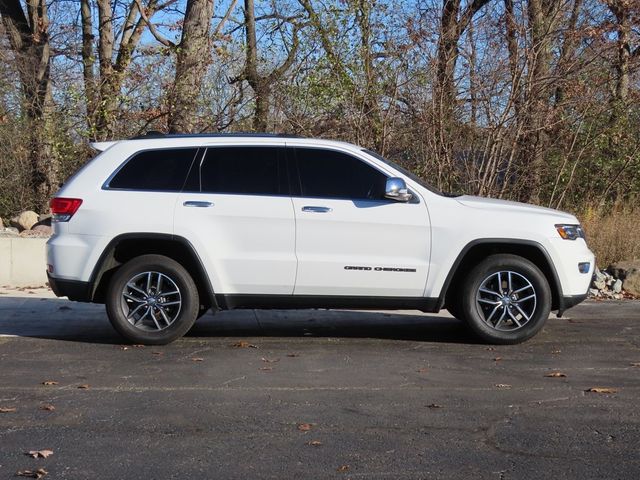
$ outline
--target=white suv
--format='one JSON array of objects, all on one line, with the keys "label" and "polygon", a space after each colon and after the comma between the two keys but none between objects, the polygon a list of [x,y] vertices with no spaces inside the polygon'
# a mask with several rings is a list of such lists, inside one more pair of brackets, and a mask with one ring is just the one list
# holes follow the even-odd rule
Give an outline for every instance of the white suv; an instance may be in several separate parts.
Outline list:
[{"label": "white suv", "polygon": [[551,310],[561,312],[585,299],[595,261],[575,216],[555,210],[500,200],[442,194],[399,166],[370,151],[342,142],[273,135],[170,135],[152,134],[130,140],[92,144],[100,153],[65,184],[51,202],[55,232],[47,246],[49,282],[55,294],[78,301],[104,303],[114,328],[133,343],[165,344],[185,335],[197,318],[210,309],[265,308],[412,309],[435,313],[444,307],[467,324],[488,343],[517,343],[532,337],[542,328]]}]

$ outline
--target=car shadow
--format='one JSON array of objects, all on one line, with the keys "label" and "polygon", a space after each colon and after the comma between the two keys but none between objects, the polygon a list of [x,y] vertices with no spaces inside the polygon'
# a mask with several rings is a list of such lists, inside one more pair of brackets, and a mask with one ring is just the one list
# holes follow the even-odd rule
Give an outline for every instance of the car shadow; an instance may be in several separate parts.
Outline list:
[{"label": "car shadow", "polygon": [[[464,323],[448,316],[405,311],[395,312],[328,310],[236,310],[205,314],[187,334],[187,338],[246,337],[320,337],[367,338],[432,342],[467,343],[478,343],[477,339],[469,332]],[[127,342],[112,329],[102,305],[71,302],[63,299],[2,295],[0,299],[0,335],[104,344],[122,344]]]}]

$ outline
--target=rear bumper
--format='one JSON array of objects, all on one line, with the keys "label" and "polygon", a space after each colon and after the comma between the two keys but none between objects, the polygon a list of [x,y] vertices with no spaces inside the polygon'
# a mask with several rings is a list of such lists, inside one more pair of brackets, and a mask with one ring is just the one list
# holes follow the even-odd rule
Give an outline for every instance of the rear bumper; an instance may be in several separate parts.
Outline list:
[{"label": "rear bumper", "polygon": [[61,297],[67,296],[71,301],[90,302],[90,283],[81,281],[60,279],[52,276],[47,272],[48,280],[49,285],[56,296]]}]

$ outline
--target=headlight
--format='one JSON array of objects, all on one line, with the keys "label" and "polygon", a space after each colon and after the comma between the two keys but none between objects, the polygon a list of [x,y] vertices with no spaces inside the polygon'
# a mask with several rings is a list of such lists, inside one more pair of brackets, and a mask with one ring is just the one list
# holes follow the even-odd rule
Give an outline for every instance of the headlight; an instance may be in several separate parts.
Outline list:
[{"label": "headlight", "polygon": [[578,238],[585,238],[584,231],[580,225],[570,224],[556,224],[555,227],[560,236],[564,239],[571,240],[575,240]]}]

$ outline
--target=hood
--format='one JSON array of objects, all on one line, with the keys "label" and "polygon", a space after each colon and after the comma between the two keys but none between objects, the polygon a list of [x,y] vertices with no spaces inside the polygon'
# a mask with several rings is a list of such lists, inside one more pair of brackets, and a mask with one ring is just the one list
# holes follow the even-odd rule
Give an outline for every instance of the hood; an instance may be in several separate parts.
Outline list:
[{"label": "hood", "polygon": [[560,220],[572,223],[579,223],[575,216],[568,213],[553,209],[529,204],[511,201],[466,195],[455,198],[458,202],[467,207],[476,208],[485,210],[518,212],[523,213],[544,215],[556,218]]}]

